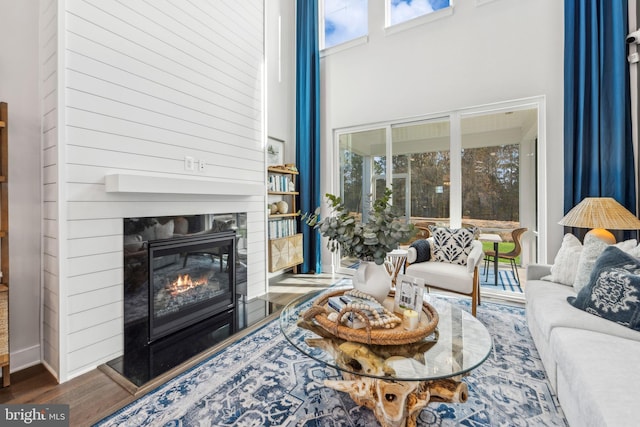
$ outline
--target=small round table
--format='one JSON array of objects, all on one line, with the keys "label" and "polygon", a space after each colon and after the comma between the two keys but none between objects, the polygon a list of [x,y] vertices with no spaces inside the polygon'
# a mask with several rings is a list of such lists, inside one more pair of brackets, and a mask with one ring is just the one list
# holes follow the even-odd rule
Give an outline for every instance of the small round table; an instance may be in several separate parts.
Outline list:
[{"label": "small round table", "polygon": [[[438,311],[439,323],[434,333],[414,343],[401,345],[379,345],[348,342],[332,335],[313,322],[305,322],[301,316],[323,292],[332,292],[338,288],[333,287],[328,290],[306,294],[289,303],[280,314],[280,326],[285,337],[298,351],[341,372],[344,380],[324,380],[325,386],[348,393],[357,404],[370,408],[383,426],[394,426],[415,425],[416,417],[432,398],[448,402],[466,402],[468,395],[468,387],[460,378],[484,362],[491,352],[492,339],[485,326],[468,312],[430,295],[425,295],[425,299]],[[392,298],[387,298],[384,305],[393,304]]]}]

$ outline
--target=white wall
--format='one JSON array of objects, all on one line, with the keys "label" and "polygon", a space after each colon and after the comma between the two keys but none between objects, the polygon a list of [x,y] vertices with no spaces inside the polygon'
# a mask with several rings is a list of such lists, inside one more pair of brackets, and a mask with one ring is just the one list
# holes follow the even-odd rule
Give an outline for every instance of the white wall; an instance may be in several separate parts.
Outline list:
[{"label": "white wall", "polygon": [[[178,215],[204,213],[247,212],[248,244],[248,297],[253,297],[266,293],[265,214],[265,195],[230,195],[218,190],[240,184],[265,188],[263,80],[264,73],[263,2],[208,1],[147,3],[94,0],[53,1],[57,12],[58,65],[53,74],[57,76],[57,114],[52,127],[55,136],[47,137],[49,126],[44,126],[45,140],[45,301],[44,360],[63,382],[123,353],[122,217]],[[211,194],[185,194],[153,193],[106,192],[104,176],[117,173],[179,179],[208,180]],[[185,171],[185,154],[206,162],[206,171]],[[43,50],[43,62],[51,54]]]},{"label": "white wall", "polygon": [[39,362],[40,358],[40,269],[41,265],[40,246],[40,114],[38,64],[38,2],[17,2],[13,0],[0,0],[0,38],[3,42],[0,51],[0,101],[8,102],[9,114],[9,217],[10,273],[10,335],[11,371],[19,370]]},{"label": "white wall", "polygon": [[[473,0],[455,2],[454,15],[393,34],[384,34],[384,1],[369,1],[369,37],[367,43],[329,54],[322,59],[322,136],[324,147],[323,168],[329,167],[332,150],[332,133],[334,129],[380,122],[541,95],[546,97],[546,132],[547,150],[546,163],[549,236],[546,246],[551,261],[561,243],[562,229],[557,223],[563,214],[563,2],[555,0],[517,1],[497,0],[478,7]],[[332,178],[326,173],[323,184],[323,192],[332,190]]]},{"label": "white wall", "polygon": [[43,262],[42,277],[43,290],[42,295],[42,359],[52,372],[58,372],[60,367],[59,349],[60,317],[59,231],[59,179],[58,120],[59,106],[58,51],[59,47],[58,26],[58,17],[59,9],[57,0],[41,0],[40,5],[39,21],[40,33],[40,90],[42,121],[42,241],[43,248],[42,253]]},{"label": "white wall", "polygon": [[270,0],[265,2],[266,36],[265,40],[267,63],[267,135],[285,141],[285,163],[295,163],[295,119],[296,115],[295,106],[296,101],[295,94],[295,19],[295,2],[288,0]]}]

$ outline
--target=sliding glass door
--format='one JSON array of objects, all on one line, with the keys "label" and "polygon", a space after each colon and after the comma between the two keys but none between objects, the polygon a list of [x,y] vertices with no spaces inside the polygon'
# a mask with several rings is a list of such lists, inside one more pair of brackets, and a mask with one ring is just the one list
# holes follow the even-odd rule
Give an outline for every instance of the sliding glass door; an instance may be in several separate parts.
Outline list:
[{"label": "sliding glass door", "polygon": [[[457,227],[470,224],[478,226],[482,232],[499,232],[508,240],[511,229],[522,227],[530,229],[521,258],[523,264],[535,262],[537,257],[538,203],[537,166],[539,135],[538,104],[507,103],[500,108],[459,110],[448,114],[411,121],[380,124],[369,128],[345,129],[336,132],[337,152],[338,192],[353,215],[366,221],[371,198],[381,194],[386,185],[393,190],[393,203],[407,221],[422,225],[435,224]],[[341,258],[339,271],[346,272],[349,267],[357,266],[357,260]]]},{"label": "sliding glass door", "polygon": [[411,221],[415,223],[426,222],[448,223],[450,214],[450,171],[451,167],[450,150],[450,124],[449,117],[395,125],[391,125],[391,141],[393,176],[392,185],[394,205],[404,210]]},{"label": "sliding glass door", "polygon": [[536,164],[536,144],[538,137],[538,117],[536,108],[514,108],[495,112],[463,114],[460,121],[462,154],[461,159],[461,190],[462,222],[476,225],[485,233],[500,234],[506,248],[513,249],[512,230],[523,227],[531,231],[524,236],[525,248],[516,260],[520,266],[536,261]]},{"label": "sliding glass door", "polygon": [[[377,194],[382,194],[386,185],[386,138],[387,132],[386,128],[380,128],[367,130],[342,133],[338,135],[339,177],[340,188],[338,193],[343,200],[348,211],[358,219],[366,221],[368,216],[371,196]],[[346,257],[340,257],[340,268],[351,269],[357,266],[358,260]]]}]

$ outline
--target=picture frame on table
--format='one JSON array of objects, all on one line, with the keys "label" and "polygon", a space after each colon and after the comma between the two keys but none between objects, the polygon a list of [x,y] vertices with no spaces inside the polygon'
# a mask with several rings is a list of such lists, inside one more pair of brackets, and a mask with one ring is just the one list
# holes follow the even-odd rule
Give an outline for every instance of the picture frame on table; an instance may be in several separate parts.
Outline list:
[{"label": "picture frame on table", "polygon": [[422,308],[424,288],[424,279],[399,273],[396,280],[396,285],[394,307],[395,312],[402,313],[406,310],[413,310],[419,313],[422,313]]},{"label": "picture frame on table", "polygon": [[277,138],[272,137],[268,137],[266,152],[267,152],[267,162],[268,166],[279,166],[284,165],[284,148],[285,141]]}]

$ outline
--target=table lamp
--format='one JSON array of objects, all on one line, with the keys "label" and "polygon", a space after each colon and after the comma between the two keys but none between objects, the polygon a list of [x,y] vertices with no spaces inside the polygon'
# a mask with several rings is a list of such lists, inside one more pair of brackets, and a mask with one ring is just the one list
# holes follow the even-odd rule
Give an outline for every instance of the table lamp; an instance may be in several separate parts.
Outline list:
[{"label": "table lamp", "polygon": [[588,228],[592,229],[586,234],[591,234],[610,244],[614,244],[616,241],[614,235],[606,229],[617,230],[636,230],[640,229],[640,220],[614,199],[609,197],[588,197],[583,199],[580,203],[570,210],[558,224],[571,227]]}]

